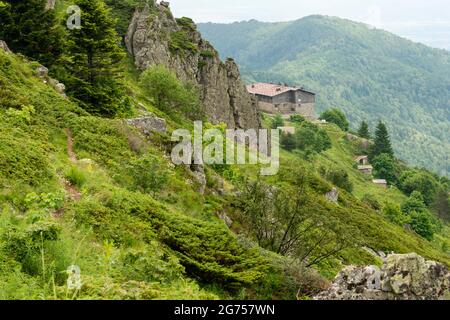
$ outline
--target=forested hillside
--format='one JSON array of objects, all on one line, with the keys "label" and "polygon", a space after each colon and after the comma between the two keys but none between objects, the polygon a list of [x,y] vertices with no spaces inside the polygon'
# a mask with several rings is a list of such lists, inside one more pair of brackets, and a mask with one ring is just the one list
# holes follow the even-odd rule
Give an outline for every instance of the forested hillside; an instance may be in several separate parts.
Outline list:
[{"label": "forested hillside", "polygon": [[366,25],[336,18],[320,16],[311,16],[297,21],[281,23],[264,23],[256,21],[228,24],[200,24],[199,28],[204,36],[214,44],[223,57],[233,56],[241,67],[247,81],[286,82],[304,86],[318,93],[318,113],[333,106],[343,109],[354,126],[362,120],[376,121],[380,119],[384,120],[392,133],[398,156],[412,164],[425,167],[441,174],[450,175],[450,74],[450,55],[448,51],[428,48],[383,31],[370,28]]}]

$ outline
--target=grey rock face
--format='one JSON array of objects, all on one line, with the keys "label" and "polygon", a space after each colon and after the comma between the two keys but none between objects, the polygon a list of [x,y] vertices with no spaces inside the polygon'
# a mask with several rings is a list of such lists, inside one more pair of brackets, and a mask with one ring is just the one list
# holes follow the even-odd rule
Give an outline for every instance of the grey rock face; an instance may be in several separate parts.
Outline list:
[{"label": "grey rock face", "polygon": [[[194,25],[186,27],[179,24],[173,17],[168,7],[162,5],[154,4],[141,10],[137,9],[130,24],[126,38],[127,49],[133,56],[137,67],[142,70],[152,65],[163,65],[174,71],[179,79],[184,82],[189,82],[197,86],[199,90],[204,113],[212,123],[224,122],[231,128],[257,128],[261,127],[256,100],[248,93],[240,75],[237,65],[230,59],[225,62],[221,61],[216,50],[206,41],[202,39],[200,33],[196,30]],[[182,32],[186,39],[195,48],[174,50],[171,44],[173,34]]]},{"label": "grey rock face", "polygon": [[41,65],[42,66],[38,66],[36,69],[37,74],[40,78],[44,78],[48,77],[48,68],[45,67]]},{"label": "grey rock face", "polygon": [[166,122],[164,119],[148,114],[148,115],[141,117],[138,118],[125,120],[126,123],[137,128],[147,135],[151,134],[152,132],[165,133],[167,132],[167,127]]},{"label": "grey rock face", "polygon": [[45,10],[53,10],[55,8],[56,0],[47,0],[45,8]]},{"label": "grey rock face", "polygon": [[431,261],[427,261],[423,258],[414,253],[402,255],[392,254],[386,258],[381,269],[375,266],[364,267],[350,266],[340,272],[329,289],[315,297],[316,300],[450,300],[450,271],[443,265],[439,263]]},{"label": "grey rock face", "polygon": [[218,216],[227,226],[229,229],[233,224],[233,220],[224,212],[220,213],[219,212]]},{"label": "grey rock face", "polygon": [[65,90],[66,88],[64,84],[62,83],[57,83],[55,86],[55,90],[62,95],[66,94],[65,93]]},{"label": "grey rock face", "polygon": [[339,197],[339,193],[337,189],[335,188],[333,188],[332,191],[328,192],[325,196],[327,200],[334,203],[338,203]]},{"label": "grey rock face", "polygon": [[193,164],[190,169],[191,169],[192,174],[196,181],[199,185],[198,191],[200,194],[204,194],[206,189],[207,179],[206,181],[206,176],[203,165],[197,165]]},{"label": "grey rock face", "polygon": [[1,40],[0,41],[0,49],[4,51],[4,52],[8,54],[12,53],[8,46],[7,45],[5,41]]}]

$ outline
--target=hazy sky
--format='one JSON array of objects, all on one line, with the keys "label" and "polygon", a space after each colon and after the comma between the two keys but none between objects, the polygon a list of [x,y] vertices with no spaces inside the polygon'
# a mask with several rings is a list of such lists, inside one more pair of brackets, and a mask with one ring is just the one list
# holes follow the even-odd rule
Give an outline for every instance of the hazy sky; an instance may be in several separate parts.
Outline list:
[{"label": "hazy sky", "polygon": [[295,20],[313,14],[330,15],[368,23],[375,26],[432,46],[450,49],[450,0],[171,0],[171,6],[175,16],[187,16],[192,18],[197,22],[230,22],[254,19],[262,21],[282,21]]}]

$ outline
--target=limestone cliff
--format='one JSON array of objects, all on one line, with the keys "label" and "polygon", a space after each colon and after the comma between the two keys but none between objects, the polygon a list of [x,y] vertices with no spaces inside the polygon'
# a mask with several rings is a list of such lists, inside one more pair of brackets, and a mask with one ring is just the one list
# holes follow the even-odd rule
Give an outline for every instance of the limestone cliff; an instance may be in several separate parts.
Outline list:
[{"label": "limestone cliff", "polygon": [[134,58],[136,66],[142,70],[154,64],[164,65],[174,71],[180,80],[193,83],[198,86],[205,114],[212,123],[225,122],[230,128],[260,128],[260,123],[256,101],[248,93],[240,77],[239,69],[232,59],[222,62],[219,57],[217,52],[207,41],[203,40],[194,23],[188,18],[174,19],[167,3],[162,2],[136,9],[125,39],[128,50]]}]

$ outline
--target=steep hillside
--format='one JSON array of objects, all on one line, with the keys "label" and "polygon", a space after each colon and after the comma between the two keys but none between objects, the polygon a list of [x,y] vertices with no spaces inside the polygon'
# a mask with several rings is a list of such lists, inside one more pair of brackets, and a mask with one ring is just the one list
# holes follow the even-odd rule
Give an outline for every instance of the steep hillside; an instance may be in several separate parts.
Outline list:
[{"label": "steep hillside", "polygon": [[[0,155],[1,210],[0,240],[3,259],[1,263],[0,297],[4,299],[30,299],[37,298],[146,299],[277,298],[292,299],[299,292],[309,295],[323,285],[318,275],[310,274],[288,258],[259,248],[252,238],[253,229],[242,212],[248,204],[240,202],[241,196],[234,191],[245,178],[255,180],[257,167],[205,168],[207,182],[205,194],[198,193],[198,181],[188,168],[172,166],[167,156],[168,137],[166,133],[145,135],[118,119],[113,120],[90,116],[75,104],[63,97],[37,76],[37,64],[0,51],[1,142]],[[376,258],[364,250],[363,245],[377,251],[414,252],[450,265],[450,257],[442,249],[449,240],[445,229],[431,243],[411,232],[394,225],[351,194],[342,189],[338,205],[327,202],[323,194],[332,189],[332,185],[321,178],[316,170],[330,162],[349,172],[355,187],[355,194],[372,194],[380,201],[402,202],[405,198],[396,190],[379,189],[352,168],[354,147],[344,139],[346,134],[333,126],[327,128],[334,147],[317,159],[318,163],[306,161],[290,153],[283,152],[281,173],[265,181],[290,190],[295,184],[293,173],[300,169],[308,173],[308,212],[315,212],[322,231],[340,230],[339,239],[352,239],[352,244],[335,256],[330,256],[314,267],[330,279],[346,264],[378,263]],[[165,118],[170,131],[184,124],[155,109],[135,83],[133,72],[127,74],[129,88],[133,93],[133,101]],[[81,267],[82,291],[67,291],[64,270],[72,264]],[[225,214],[232,218],[231,232],[220,219]]]},{"label": "steep hillside", "polygon": [[395,147],[400,157],[412,164],[425,167],[441,174],[450,174],[450,134],[450,55],[448,51],[428,48],[380,30],[372,29],[362,24],[336,18],[320,16],[311,16],[297,21],[281,23],[263,23],[255,21],[229,24],[200,24],[199,29],[205,38],[211,41],[223,56],[233,56],[241,67],[247,81],[280,81],[303,85],[318,93],[318,113],[330,107],[337,107],[343,109],[355,127],[364,119],[374,123],[379,119],[386,121],[393,135]]},{"label": "steep hillside", "polygon": [[[399,207],[410,199],[394,187],[385,188],[374,185],[371,177],[356,170],[354,157],[367,151],[358,137],[351,138],[334,124],[315,124],[303,121],[285,123],[308,133],[301,150],[281,151],[280,172],[273,176],[259,176],[260,165],[174,165],[170,157],[174,144],[172,134],[175,129],[193,130],[192,119],[181,110],[177,110],[179,95],[169,95],[166,108],[156,104],[159,98],[148,86],[162,84],[159,93],[181,93],[183,100],[198,100],[201,93],[189,90],[182,76],[176,77],[177,68],[139,70],[136,66],[136,55],[130,55],[118,63],[121,73],[120,81],[129,106],[126,113],[108,117],[89,114],[81,102],[64,93],[61,83],[51,77],[40,63],[8,50],[6,42],[0,41],[0,257],[0,299],[309,299],[327,287],[328,282],[346,265],[382,265],[381,257],[390,252],[403,253],[415,252],[424,257],[450,265],[450,232],[447,224],[432,217],[427,208],[422,208],[425,219],[407,220]],[[212,115],[203,126],[223,131],[226,125]],[[265,128],[272,124],[270,116],[264,115],[257,121]],[[166,61],[183,59],[167,52]],[[320,151],[308,149],[315,138]],[[149,38],[141,44],[151,48],[154,38]],[[162,26],[156,31],[163,36],[167,30]],[[104,18],[110,13],[106,10],[98,10]],[[154,71],[153,83],[145,82]],[[422,227],[432,233],[421,236]],[[214,56],[210,66],[215,66],[218,57]],[[344,182],[334,179],[334,175],[344,178]],[[450,183],[442,178],[442,186]]]}]

